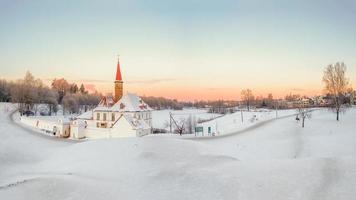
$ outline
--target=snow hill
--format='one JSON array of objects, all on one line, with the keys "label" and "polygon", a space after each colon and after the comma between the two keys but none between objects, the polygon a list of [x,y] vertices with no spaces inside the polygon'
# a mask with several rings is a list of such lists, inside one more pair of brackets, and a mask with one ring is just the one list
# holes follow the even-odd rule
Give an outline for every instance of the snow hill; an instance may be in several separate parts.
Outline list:
[{"label": "snow hill", "polygon": [[353,199],[356,195],[356,107],[343,114],[340,122],[336,123],[334,114],[324,110],[313,112],[313,118],[307,121],[304,129],[291,117],[272,121],[240,133],[223,137],[192,139],[179,139],[166,136],[155,136],[139,138],[117,139],[76,142],[49,137],[24,129],[13,123],[9,117],[15,106],[9,104],[0,104],[0,199],[62,199],[149,199],[156,200],[175,199],[179,200],[186,199],[237,199],[242,200],[269,199],[277,200],[296,199],[321,199]]}]

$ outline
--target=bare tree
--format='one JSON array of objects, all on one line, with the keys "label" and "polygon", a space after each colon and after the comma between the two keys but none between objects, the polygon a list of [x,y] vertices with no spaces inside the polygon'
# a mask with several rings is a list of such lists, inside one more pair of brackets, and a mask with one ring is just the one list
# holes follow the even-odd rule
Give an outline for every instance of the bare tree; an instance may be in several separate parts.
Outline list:
[{"label": "bare tree", "polygon": [[343,103],[343,98],[348,89],[349,83],[348,79],[345,76],[346,69],[346,65],[342,62],[339,62],[333,65],[332,64],[327,66],[324,72],[323,81],[325,84],[325,92],[333,97],[333,104],[330,106],[335,110],[337,117],[336,115],[336,120],[339,121],[339,116]]},{"label": "bare tree", "polygon": [[44,91],[44,96],[42,98],[44,102],[45,103],[47,104],[49,111],[48,115],[52,115],[52,112],[57,113],[58,107],[57,109],[58,104],[58,100],[57,102],[58,97],[58,93],[55,91],[48,88],[45,88]]},{"label": "bare tree", "polygon": [[1,79],[0,82],[0,101],[3,102],[7,102],[11,100],[11,92],[10,92],[12,84],[3,79]]},{"label": "bare tree", "polygon": [[71,94],[68,94],[64,96],[62,102],[63,111],[63,115],[65,115],[66,111],[67,110],[68,110],[70,114],[77,113],[79,112],[79,107],[77,97],[76,99],[75,95]]},{"label": "bare tree", "polygon": [[296,120],[298,121],[302,120],[302,126],[304,129],[305,125],[305,119],[307,118],[311,118],[311,111],[307,106],[306,108],[302,102],[300,102],[299,105],[299,107],[297,111],[298,111],[298,116],[297,114]]},{"label": "bare tree", "polygon": [[13,103],[19,103],[19,108],[20,112],[21,112],[32,109],[34,104],[38,101],[37,90],[36,88],[38,83],[37,82],[29,71],[27,71],[25,76],[24,79],[21,79],[16,82],[11,89],[11,99]]},{"label": "bare tree", "polygon": [[172,121],[175,123],[176,127],[175,132],[180,134],[181,137],[184,132],[185,134],[186,128],[185,130],[186,124],[185,125],[186,121],[184,118],[180,118],[178,122],[175,120]]},{"label": "bare tree", "polygon": [[69,83],[63,78],[59,79],[54,79],[51,85],[52,85],[52,89],[56,90],[58,93],[58,103],[62,103],[62,100],[66,94],[70,87]]},{"label": "bare tree", "polygon": [[248,111],[250,111],[250,109],[252,102],[254,99],[254,97],[252,91],[249,89],[244,89],[246,90],[242,90],[241,93],[241,98],[243,102],[244,102],[246,106]]}]

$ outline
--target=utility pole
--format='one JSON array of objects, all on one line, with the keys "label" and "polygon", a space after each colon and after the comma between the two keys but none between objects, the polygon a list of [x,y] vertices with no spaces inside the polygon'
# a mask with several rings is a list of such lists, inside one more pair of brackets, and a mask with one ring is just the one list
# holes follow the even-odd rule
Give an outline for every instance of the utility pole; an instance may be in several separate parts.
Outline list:
[{"label": "utility pole", "polygon": [[193,133],[192,132],[193,125],[192,118],[192,114],[190,114],[189,117],[189,134]]},{"label": "utility pole", "polygon": [[243,112],[241,108],[241,118],[243,124]]},{"label": "utility pole", "polygon": [[278,118],[278,108],[277,110],[278,104],[278,99],[275,104],[276,118]]}]

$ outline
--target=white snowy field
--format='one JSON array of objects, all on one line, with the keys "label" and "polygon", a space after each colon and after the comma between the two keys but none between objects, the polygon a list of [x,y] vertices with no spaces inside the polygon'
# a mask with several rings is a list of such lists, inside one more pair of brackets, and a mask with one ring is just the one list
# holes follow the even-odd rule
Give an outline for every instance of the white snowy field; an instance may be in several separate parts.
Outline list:
[{"label": "white snowy field", "polygon": [[44,136],[23,129],[12,123],[9,117],[13,106],[0,103],[0,199],[145,199],[195,199],[241,199],[245,200],[266,199],[280,200],[293,199],[313,200],[342,199],[354,199],[356,192],[356,108],[351,109],[342,115],[340,123],[335,121],[335,115],[325,110],[313,112],[313,118],[307,121],[304,129],[296,123],[294,117],[280,119],[261,124],[244,132],[226,137],[204,138],[191,140],[157,136],[138,138],[119,139],[88,141],[77,143]]},{"label": "white snowy field", "polygon": [[154,110],[152,113],[153,124],[152,124],[154,128],[170,130],[169,129],[168,125],[170,120],[170,114],[171,112],[174,118],[174,119],[178,121],[182,119],[187,119],[190,117],[194,118],[197,120],[202,119],[200,120],[205,120],[212,119],[216,117],[221,116],[221,114],[212,113],[208,113],[208,109],[192,109],[186,108],[182,110],[167,110],[169,109],[163,110]]},{"label": "white snowy field", "polygon": [[[171,112],[176,121],[187,120],[190,116],[193,121],[197,122],[201,120],[209,120],[206,122],[196,124],[199,127],[203,127],[203,132],[198,133],[193,135],[183,135],[187,138],[201,136],[224,135],[234,133],[268,120],[279,118],[296,114],[296,109],[288,110],[279,110],[276,115],[276,111],[272,110],[264,109],[259,109],[248,111],[244,111],[241,113],[240,111],[230,114],[223,115],[214,113],[208,113],[208,110],[204,109],[184,109],[182,110],[157,110],[152,112],[152,120],[154,128],[164,129],[169,131],[169,117]],[[208,129],[210,128],[211,132],[209,134]],[[173,128],[175,127],[173,123]]]},{"label": "white snowy field", "polygon": [[[256,109],[256,110],[237,112],[231,114],[227,114],[223,116],[210,121],[199,124],[197,125],[203,127],[204,131],[203,133],[197,134],[197,136],[201,136],[222,135],[232,134],[238,131],[240,131],[255,125],[259,123],[278,118],[281,118],[295,114],[296,114],[296,109],[284,110],[279,110],[277,111],[265,109]],[[208,128],[210,127],[213,134],[208,134]]]}]

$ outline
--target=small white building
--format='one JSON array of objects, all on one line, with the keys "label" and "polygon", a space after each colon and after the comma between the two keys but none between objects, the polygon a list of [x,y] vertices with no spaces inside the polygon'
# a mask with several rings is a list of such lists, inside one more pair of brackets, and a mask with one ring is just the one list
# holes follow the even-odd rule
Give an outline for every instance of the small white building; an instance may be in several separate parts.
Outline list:
[{"label": "small white building", "polygon": [[104,97],[96,108],[81,115],[73,122],[71,126],[72,132],[71,136],[74,138],[101,138],[124,137],[140,137],[151,133],[152,129],[152,109],[139,97],[136,94],[130,93],[123,95],[123,83],[121,73],[120,64],[118,61],[117,65],[116,78],[114,83],[115,89],[114,97]]},{"label": "small white building", "polygon": [[140,137],[151,133],[152,129],[152,109],[136,95],[132,93],[126,93],[119,101],[112,105],[111,102],[111,98],[105,97],[96,108],[81,115],[71,124],[72,133],[72,137],[77,138],[102,138],[125,137]]}]

